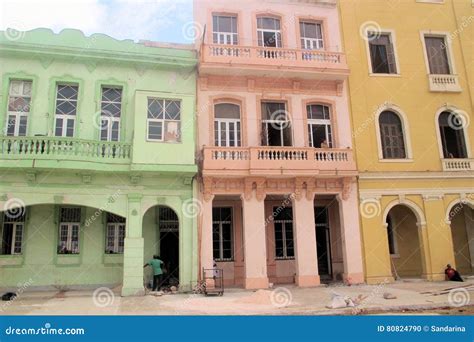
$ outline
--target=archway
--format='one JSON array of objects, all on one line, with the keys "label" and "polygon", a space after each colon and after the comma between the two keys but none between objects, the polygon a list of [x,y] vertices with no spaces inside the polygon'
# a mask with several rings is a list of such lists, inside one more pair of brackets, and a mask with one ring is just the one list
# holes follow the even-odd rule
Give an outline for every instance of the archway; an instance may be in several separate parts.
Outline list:
[{"label": "archway", "polygon": [[463,275],[474,273],[474,209],[465,203],[456,203],[449,211],[449,216],[452,238],[456,269]]},{"label": "archway", "polygon": [[[158,255],[164,263],[164,273],[162,285],[169,286],[178,286],[180,281],[179,234],[180,223],[178,216],[174,210],[166,206],[154,206],[145,213],[143,220],[143,233],[145,242],[144,251],[144,261],[147,262],[152,259],[154,255]],[[152,277],[149,269],[145,274],[148,284]]]},{"label": "archway", "polygon": [[388,245],[388,250],[390,254],[392,272],[395,278],[412,278],[421,277],[423,273],[423,260],[421,244],[421,238],[418,226],[419,221],[416,214],[409,206],[398,204],[390,208],[385,218],[385,223],[387,231]]}]

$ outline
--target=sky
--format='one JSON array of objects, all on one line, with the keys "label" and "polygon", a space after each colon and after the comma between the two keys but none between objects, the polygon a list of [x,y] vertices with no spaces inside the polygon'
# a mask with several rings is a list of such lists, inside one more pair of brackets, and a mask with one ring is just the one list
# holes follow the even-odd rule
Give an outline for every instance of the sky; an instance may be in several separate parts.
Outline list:
[{"label": "sky", "polygon": [[21,31],[42,27],[49,28],[58,33],[65,28],[71,28],[80,29],[88,36],[94,33],[103,33],[117,39],[150,40],[163,42],[186,43],[191,43],[192,35],[186,33],[186,29],[192,25],[193,16],[192,9],[192,0],[0,0],[0,30],[11,28]]}]

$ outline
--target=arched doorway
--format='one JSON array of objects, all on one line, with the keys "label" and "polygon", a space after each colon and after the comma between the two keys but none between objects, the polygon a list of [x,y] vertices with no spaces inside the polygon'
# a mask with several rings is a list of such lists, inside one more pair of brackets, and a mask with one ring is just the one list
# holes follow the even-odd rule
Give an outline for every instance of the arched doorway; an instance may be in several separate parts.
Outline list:
[{"label": "arched doorway", "polygon": [[[164,268],[165,272],[163,278],[163,285],[168,286],[178,286],[180,280],[179,235],[180,221],[175,211],[169,207],[165,206],[155,206],[148,210],[143,217],[143,233],[145,242],[144,251],[144,261],[145,263],[152,259],[154,255],[158,255],[164,263]],[[152,278],[151,269],[147,269],[145,274],[146,282],[150,283]]]},{"label": "arched doorway", "polygon": [[474,245],[474,210],[466,204],[460,203],[456,203],[451,209],[449,213],[450,224],[453,243],[453,248],[454,252],[456,269],[463,275],[474,273],[473,261]]},{"label": "arched doorway", "polygon": [[408,206],[398,204],[391,208],[386,216],[385,222],[387,231],[388,245],[388,249],[390,254],[392,273],[395,278],[413,278],[420,277],[423,273],[423,269],[422,250],[420,241],[419,230],[417,223],[417,218],[415,214]]}]

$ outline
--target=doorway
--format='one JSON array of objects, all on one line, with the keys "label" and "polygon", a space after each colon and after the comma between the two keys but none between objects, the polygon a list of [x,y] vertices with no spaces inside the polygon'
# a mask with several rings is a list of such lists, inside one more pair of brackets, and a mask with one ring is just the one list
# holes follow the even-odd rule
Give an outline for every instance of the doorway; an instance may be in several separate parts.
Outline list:
[{"label": "doorway", "polygon": [[164,267],[165,271],[163,279],[163,285],[175,286],[179,286],[179,220],[175,212],[171,208],[160,206],[157,214],[158,218],[158,222],[160,254],[161,259],[164,263]]},{"label": "doorway", "polygon": [[328,207],[314,207],[315,214],[315,218],[316,240],[317,247],[318,269],[321,280],[332,280],[332,269],[330,233],[328,211]]}]

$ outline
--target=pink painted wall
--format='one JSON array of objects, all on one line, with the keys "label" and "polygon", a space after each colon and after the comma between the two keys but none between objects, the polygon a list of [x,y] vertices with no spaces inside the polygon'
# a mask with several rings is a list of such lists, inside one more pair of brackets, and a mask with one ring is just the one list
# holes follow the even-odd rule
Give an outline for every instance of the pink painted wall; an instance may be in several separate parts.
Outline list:
[{"label": "pink painted wall", "polygon": [[[333,124],[336,129],[335,133],[335,148],[341,148],[352,147],[351,131],[347,95],[347,87],[345,81],[341,96],[334,95],[330,92],[318,88],[316,80],[314,94],[282,93],[269,88],[262,91],[252,92],[242,89],[236,89],[224,83],[218,90],[204,90],[200,83],[198,90],[198,131],[199,145],[213,146],[213,133],[211,129],[213,120],[213,109],[215,100],[222,98],[234,99],[241,103],[242,127],[243,139],[242,146],[260,146],[259,130],[260,126],[259,110],[260,100],[287,100],[287,108],[292,120],[294,147],[301,147],[308,146],[306,139],[306,128],[304,120],[306,116],[305,105],[307,101],[332,103]],[[275,1],[260,1],[246,0],[242,1],[214,0],[195,0],[194,8],[195,19],[203,29],[206,25],[206,35],[204,39],[206,43],[212,43],[212,13],[238,14],[239,44],[257,46],[256,35],[256,15],[262,13],[277,15],[281,17],[283,36],[283,47],[292,48],[299,48],[300,40],[298,19],[302,18],[322,21],[325,40],[325,50],[341,52],[341,41],[337,8],[333,6],[313,4],[303,2]],[[268,76],[277,79],[285,78],[285,72]],[[198,49],[201,41],[197,41]]]}]

